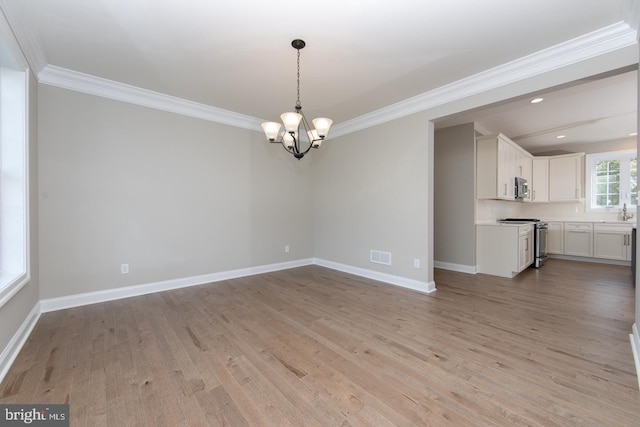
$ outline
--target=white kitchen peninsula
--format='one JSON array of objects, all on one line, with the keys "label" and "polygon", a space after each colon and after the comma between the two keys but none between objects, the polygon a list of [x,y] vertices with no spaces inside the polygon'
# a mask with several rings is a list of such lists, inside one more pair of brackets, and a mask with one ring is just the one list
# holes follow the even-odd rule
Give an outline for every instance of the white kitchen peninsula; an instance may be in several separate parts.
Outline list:
[{"label": "white kitchen peninsula", "polygon": [[476,248],[477,272],[511,278],[530,266],[534,261],[534,224],[515,224],[491,223],[476,225]]}]

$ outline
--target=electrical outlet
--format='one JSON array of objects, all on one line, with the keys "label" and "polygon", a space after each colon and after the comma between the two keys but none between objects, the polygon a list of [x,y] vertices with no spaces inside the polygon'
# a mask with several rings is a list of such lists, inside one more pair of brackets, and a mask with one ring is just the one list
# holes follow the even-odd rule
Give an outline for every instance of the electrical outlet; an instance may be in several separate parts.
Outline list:
[{"label": "electrical outlet", "polygon": [[285,253],[289,253],[290,249],[289,245],[285,245],[284,249]]},{"label": "electrical outlet", "polygon": [[420,259],[416,258],[414,260],[414,268],[420,268]]},{"label": "electrical outlet", "polygon": [[129,264],[121,264],[121,274],[128,274],[129,272]]}]

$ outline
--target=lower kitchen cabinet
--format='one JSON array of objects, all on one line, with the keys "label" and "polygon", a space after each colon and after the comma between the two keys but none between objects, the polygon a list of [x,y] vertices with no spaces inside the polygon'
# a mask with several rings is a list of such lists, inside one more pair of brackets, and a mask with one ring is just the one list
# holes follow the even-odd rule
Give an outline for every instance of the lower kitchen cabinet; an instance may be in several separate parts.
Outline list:
[{"label": "lower kitchen cabinet", "polygon": [[569,222],[564,222],[564,254],[566,255],[586,257],[593,257],[593,224],[584,222],[573,223]]},{"label": "lower kitchen cabinet", "polygon": [[534,252],[533,243],[534,239],[533,235],[533,231],[525,230],[521,230],[519,233],[519,245],[518,272],[519,272],[525,269],[533,263],[534,259]]},{"label": "lower kitchen cabinet", "polygon": [[564,222],[548,222],[547,250],[548,254],[564,254]]},{"label": "lower kitchen cabinet", "polygon": [[533,225],[486,224],[476,226],[476,250],[477,272],[511,278],[531,265],[534,260],[534,252],[533,248],[534,230]]},{"label": "lower kitchen cabinet", "polygon": [[549,254],[574,256],[622,261],[632,261],[632,235],[633,223],[617,222],[574,222],[548,221],[547,250]]},{"label": "lower kitchen cabinet", "polygon": [[594,257],[607,259],[627,261],[631,261],[631,239],[632,229],[630,226],[611,224],[594,224]]}]

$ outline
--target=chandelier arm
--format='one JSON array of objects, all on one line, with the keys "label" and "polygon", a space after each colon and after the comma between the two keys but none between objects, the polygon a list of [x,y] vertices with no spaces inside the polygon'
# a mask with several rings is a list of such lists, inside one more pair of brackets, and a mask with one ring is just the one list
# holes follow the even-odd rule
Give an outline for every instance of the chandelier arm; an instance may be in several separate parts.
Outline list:
[{"label": "chandelier arm", "polygon": [[304,129],[305,134],[309,140],[309,147],[307,147],[307,148],[304,153],[305,153],[309,152],[312,147],[313,143],[313,139],[309,136],[309,132],[312,128],[310,127],[306,118],[302,112],[301,111],[302,118],[301,122]]},{"label": "chandelier arm", "polygon": [[314,128],[310,127],[308,122],[305,116],[302,112],[299,113],[302,115],[302,119],[301,121],[305,131],[305,134],[308,135],[309,130],[313,129]]},{"label": "chandelier arm", "polygon": [[299,134],[298,133],[298,138],[295,137],[295,135],[292,135],[293,141],[293,147],[294,153],[299,153],[300,151],[299,139],[300,141]]},{"label": "chandelier arm", "polygon": [[282,144],[283,149],[289,153],[291,153],[291,152],[286,146],[284,142],[284,140],[283,140],[281,141],[280,142],[281,146]]}]

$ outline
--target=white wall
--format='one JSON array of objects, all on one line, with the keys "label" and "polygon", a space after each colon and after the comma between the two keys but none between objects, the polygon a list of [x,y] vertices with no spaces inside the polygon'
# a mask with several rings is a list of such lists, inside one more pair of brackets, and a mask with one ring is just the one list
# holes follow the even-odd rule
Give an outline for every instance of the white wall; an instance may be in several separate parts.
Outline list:
[{"label": "white wall", "polygon": [[438,263],[454,264],[471,268],[475,267],[475,161],[475,130],[473,122],[436,131],[434,151],[435,158],[434,173],[434,183],[435,187],[434,200],[434,260]]},{"label": "white wall", "polygon": [[[277,145],[267,144],[259,133],[48,86],[41,84],[39,101],[40,249],[41,299],[51,298],[194,276],[312,257],[311,194],[308,190],[311,183],[311,171],[307,163],[295,161]],[[122,263],[129,264],[130,274],[119,274]],[[285,255],[284,244],[290,245],[291,251]]]}]

